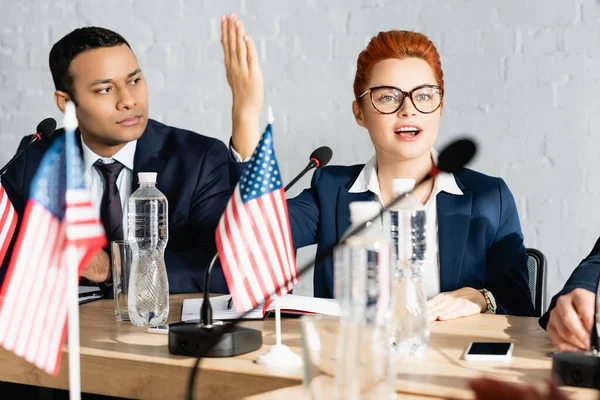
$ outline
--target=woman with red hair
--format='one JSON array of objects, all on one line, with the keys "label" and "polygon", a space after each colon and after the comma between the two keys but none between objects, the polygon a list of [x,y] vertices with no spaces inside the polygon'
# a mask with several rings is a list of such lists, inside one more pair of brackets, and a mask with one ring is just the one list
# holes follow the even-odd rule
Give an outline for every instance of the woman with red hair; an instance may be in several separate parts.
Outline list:
[{"label": "woman with red hair", "polygon": [[[315,171],[310,187],[288,203],[293,239],[295,248],[318,243],[317,254],[337,243],[349,225],[349,202],[374,200],[384,206],[394,198],[392,180],[396,178],[418,179],[432,169],[436,156],[433,146],[436,141],[443,107],[444,83],[440,58],[435,46],[425,35],[415,32],[394,30],[378,33],[358,56],[352,109],[356,122],[367,130],[375,149],[375,156],[365,164],[350,166],[329,166]],[[428,184],[419,186],[413,194],[425,205],[427,217],[427,258],[423,268],[423,282],[428,299],[428,312],[430,320],[445,320],[486,312],[519,315],[534,315],[528,284],[527,260],[518,214],[513,196],[502,179],[487,176],[465,168],[459,174],[442,173]],[[242,160],[251,155],[260,137],[258,120],[263,101],[263,83],[253,42],[245,33],[243,25],[234,14],[222,18],[222,38],[227,76],[233,95],[233,119],[232,156]],[[318,297],[333,297],[333,264],[331,258],[314,269],[314,294]]]}]

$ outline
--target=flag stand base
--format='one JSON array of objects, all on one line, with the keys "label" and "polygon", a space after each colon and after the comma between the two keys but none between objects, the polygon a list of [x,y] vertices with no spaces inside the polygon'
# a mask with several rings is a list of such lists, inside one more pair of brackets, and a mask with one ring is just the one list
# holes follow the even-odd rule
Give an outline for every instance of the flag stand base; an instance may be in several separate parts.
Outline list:
[{"label": "flag stand base", "polygon": [[302,358],[291,350],[287,345],[275,345],[264,353],[258,356],[255,362],[258,364],[272,367],[289,368],[298,368],[302,366]]},{"label": "flag stand base", "polygon": [[[230,357],[243,354],[254,351],[262,347],[262,332],[257,330],[239,326],[230,327],[228,332],[222,333],[226,325],[213,325],[209,327],[203,327],[193,323],[177,322],[169,325],[168,340],[168,348],[170,353],[180,355],[196,357],[201,350],[204,357]],[[204,349],[209,340],[214,340],[214,336],[220,336],[217,342],[208,352],[204,353]]]}]

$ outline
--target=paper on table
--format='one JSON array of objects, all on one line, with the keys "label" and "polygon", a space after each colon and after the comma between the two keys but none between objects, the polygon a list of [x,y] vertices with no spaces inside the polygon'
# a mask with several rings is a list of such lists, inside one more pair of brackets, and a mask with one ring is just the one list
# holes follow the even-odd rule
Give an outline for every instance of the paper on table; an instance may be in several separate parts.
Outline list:
[{"label": "paper on table", "polygon": [[103,294],[98,286],[80,286],[78,287],[79,293],[79,297],[84,297],[99,294]]},{"label": "paper on table", "polygon": [[[340,315],[338,303],[332,299],[325,299],[287,294],[280,297],[280,307],[282,313],[301,314],[311,314]],[[234,307],[228,309],[227,305],[230,295],[210,297],[214,320],[232,320],[238,318],[239,314]],[[199,321],[200,315],[200,310],[203,300],[204,299],[185,299],[183,303],[181,320],[187,322]],[[260,319],[264,318],[265,314],[274,310],[274,305],[270,303],[266,308],[262,303],[243,318],[246,319]]]},{"label": "paper on table", "polygon": [[[220,296],[215,296],[210,298],[211,305],[213,310],[213,320],[232,320],[238,318],[238,313],[234,307],[228,310],[227,306],[230,296],[228,295],[224,295]],[[200,309],[203,302],[202,297],[197,299],[184,299],[182,311],[181,321],[188,322],[198,321],[200,317]],[[246,316],[245,319],[263,319],[262,306],[261,304]]]},{"label": "paper on table", "polygon": [[79,286],[78,291],[79,289],[79,305],[84,304],[95,300],[102,299],[103,295],[98,286]]},{"label": "paper on table", "polygon": [[[335,299],[330,299],[311,297],[291,294],[287,294],[280,297],[279,300],[280,309],[282,314],[318,314],[338,316],[340,315],[339,305]],[[275,311],[275,304],[270,303],[264,311],[267,312]]]},{"label": "paper on table", "polygon": [[91,295],[87,296],[79,297],[79,305],[83,304],[96,300],[103,298],[103,295],[101,294],[94,294],[96,295]]}]

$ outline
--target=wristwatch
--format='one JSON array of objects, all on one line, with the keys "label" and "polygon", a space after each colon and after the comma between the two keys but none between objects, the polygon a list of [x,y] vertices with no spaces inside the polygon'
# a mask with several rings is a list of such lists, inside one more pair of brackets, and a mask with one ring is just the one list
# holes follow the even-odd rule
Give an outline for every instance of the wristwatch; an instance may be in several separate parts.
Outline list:
[{"label": "wristwatch", "polygon": [[484,288],[479,290],[482,295],[484,296],[486,303],[487,307],[485,311],[483,312],[488,313],[495,314],[496,312],[496,303],[494,298],[492,294],[488,290]]}]

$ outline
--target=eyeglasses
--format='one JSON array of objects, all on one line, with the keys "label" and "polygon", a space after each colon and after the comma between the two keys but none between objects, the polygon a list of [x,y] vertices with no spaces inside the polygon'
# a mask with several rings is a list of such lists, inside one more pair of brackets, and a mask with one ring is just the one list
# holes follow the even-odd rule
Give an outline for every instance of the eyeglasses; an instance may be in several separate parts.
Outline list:
[{"label": "eyeglasses", "polygon": [[381,86],[370,88],[360,95],[357,100],[359,100],[367,94],[370,94],[371,102],[375,109],[382,114],[391,114],[397,112],[401,107],[406,97],[410,98],[411,102],[418,111],[425,114],[434,113],[441,105],[443,96],[443,92],[440,87],[433,85],[422,85],[408,92],[392,86]]}]

